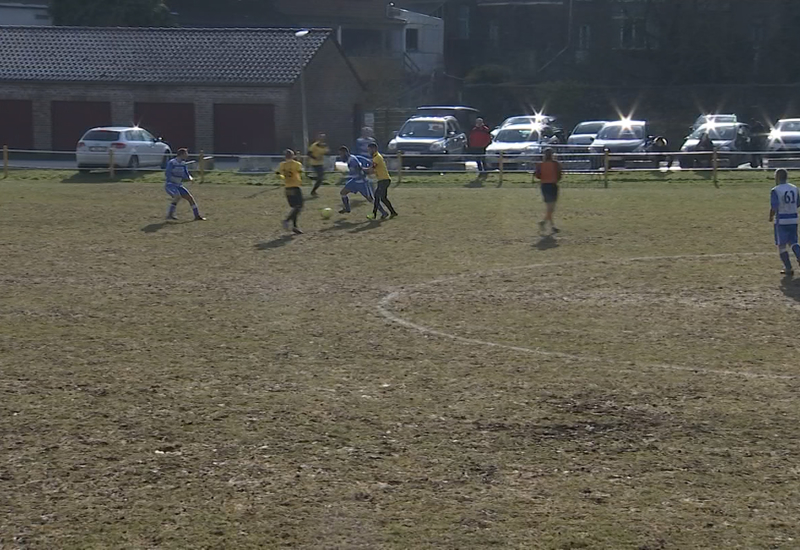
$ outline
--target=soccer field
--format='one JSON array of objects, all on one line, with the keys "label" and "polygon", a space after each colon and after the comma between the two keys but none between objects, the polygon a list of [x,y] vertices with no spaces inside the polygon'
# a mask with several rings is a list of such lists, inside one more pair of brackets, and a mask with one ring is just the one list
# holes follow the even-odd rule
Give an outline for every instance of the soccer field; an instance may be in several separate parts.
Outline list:
[{"label": "soccer field", "polygon": [[605,190],[593,180],[564,188],[557,219],[563,231],[556,239],[540,239],[536,225],[543,209],[537,189],[524,187],[468,189],[461,184],[403,185],[389,191],[400,217],[384,222],[368,222],[363,201],[349,215],[322,220],[317,209],[338,206],[338,187],[324,187],[299,218],[306,235],[288,237],[279,226],[288,209],[281,189],[240,185],[192,185],[207,221],[194,223],[184,202],[177,223],[163,224],[167,201],[159,182],[68,183],[19,177],[0,182],[0,434],[0,548],[85,549],[117,548],[578,549],[797,548],[800,543],[800,386],[797,337],[800,314],[800,283],[783,282],[768,220],[770,179],[763,173],[731,179],[716,190],[707,179],[625,180]]}]

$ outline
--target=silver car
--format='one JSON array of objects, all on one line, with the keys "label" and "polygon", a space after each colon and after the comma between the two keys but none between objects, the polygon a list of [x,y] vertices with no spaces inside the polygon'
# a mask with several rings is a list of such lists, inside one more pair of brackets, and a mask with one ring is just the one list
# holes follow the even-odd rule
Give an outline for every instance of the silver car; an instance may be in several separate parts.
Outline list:
[{"label": "silver car", "polygon": [[609,121],[586,121],[578,124],[573,130],[568,139],[567,144],[571,146],[588,146],[592,144],[600,131]]},{"label": "silver car", "polygon": [[464,153],[467,145],[467,136],[461,129],[457,120],[451,116],[442,117],[430,116],[416,116],[407,120],[393,139],[388,144],[389,153],[403,152],[403,166],[422,166],[431,167],[434,163],[456,158]]},{"label": "silver car", "polygon": [[792,118],[794,119],[780,119],[770,133],[768,139],[768,151],[775,152],[800,151],[800,119]]}]

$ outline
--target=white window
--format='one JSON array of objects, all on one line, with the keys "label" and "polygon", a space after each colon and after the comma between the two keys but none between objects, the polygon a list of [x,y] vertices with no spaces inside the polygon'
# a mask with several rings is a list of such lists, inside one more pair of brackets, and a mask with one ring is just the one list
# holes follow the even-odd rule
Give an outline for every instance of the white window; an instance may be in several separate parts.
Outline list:
[{"label": "white window", "polygon": [[587,51],[591,49],[591,25],[581,25],[578,30],[578,51]]},{"label": "white window", "polygon": [[458,13],[458,38],[463,39],[468,39],[470,36],[470,8],[467,6],[461,5],[463,6],[459,6]]}]

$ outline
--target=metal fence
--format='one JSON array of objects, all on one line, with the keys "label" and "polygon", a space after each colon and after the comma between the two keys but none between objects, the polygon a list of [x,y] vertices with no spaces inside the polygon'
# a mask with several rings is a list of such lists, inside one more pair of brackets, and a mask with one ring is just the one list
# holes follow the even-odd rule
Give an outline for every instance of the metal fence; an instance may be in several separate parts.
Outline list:
[{"label": "metal fence", "polygon": [[[618,153],[611,151],[596,152],[586,147],[555,146],[553,149],[565,172],[593,175],[604,180],[606,187],[610,175],[621,172],[647,172],[667,174],[681,171],[706,172],[716,185],[720,173],[737,170],[763,170],[779,168],[800,169],[800,151],[745,152],[741,151],[679,152],[646,152]],[[477,179],[494,173],[501,184],[505,175],[532,174],[544,156],[540,149],[511,152],[488,152],[484,155],[398,152],[384,154],[389,169],[397,181],[402,182],[403,177],[424,174],[474,174]],[[12,150],[3,146],[3,174],[5,178],[13,170],[102,170],[114,177],[118,171],[161,171],[167,160],[162,154],[137,153],[136,164],[132,163],[130,153],[120,154],[113,149],[81,154],[71,151]],[[209,172],[222,171],[253,175],[273,173],[284,158],[280,155],[207,155],[202,151],[190,157],[191,169],[202,181]],[[347,167],[334,156],[324,158],[325,172],[345,172]]]}]

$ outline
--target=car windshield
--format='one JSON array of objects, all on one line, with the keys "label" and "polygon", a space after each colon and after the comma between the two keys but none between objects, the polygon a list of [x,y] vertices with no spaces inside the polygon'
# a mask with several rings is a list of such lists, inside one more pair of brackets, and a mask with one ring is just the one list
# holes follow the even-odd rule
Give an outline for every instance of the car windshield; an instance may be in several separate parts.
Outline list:
[{"label": "car windshield", "polygon": [[496,142],[510,143],[531,142],[538,142],[539,138],[538,132],[530,129],[504,129],[498,133],[495,139]]},{"label": "car windshield", "polygon": [[645,136],[645,129],[643,125],[639,125],[627,126],[619,124],[617,125],[607,125],[603,127],[597,135],[597,139],[604,140],[628,140],[643,139]]},{"label": "car windshield", "polygon": [[511,125],[531,124],[535,123],[535,116],[518,116],[516,117],[512,117],[505,120],[502,125],[503,127]]},{"label": "car windshield", "polygon": [[712,140],[734,140],[736,133],[736,126],[716,126],[711,128],[707,127],[702,127],[694,131],[690,137],[690,139],[700,139],[707,132]]},{"label": "car windshield", "polygon": [[441,122],[417,120],[413,120],[405,123],[398,135],[402,137],[440,138],[444,136],[444,131],[445,125]]},{"label": "car windshield", "polygon": [[778,124],[777,130],[784,132],[800,132],[800,121],[783,121]]},{"label": "car windshield", "polygon": [[592,134],[597,134],[601,130],[605,123],[601,122],[589,122],[585,123],[581,123],[574,129],[573,134],[579,135]]},{"label": "car windshield", "polygon": [[700,126],[709,122],[722,123],[733,123],[737,122],[737,117],[734,115],[702,115],[695,121],[695,127]]},{"label": "car windshield", "polygon": [[107,130],[91,130],[85,134],[82,140],[87,141],[96,141],[111,142],[119,140],[120,136],[120,132]]}]

